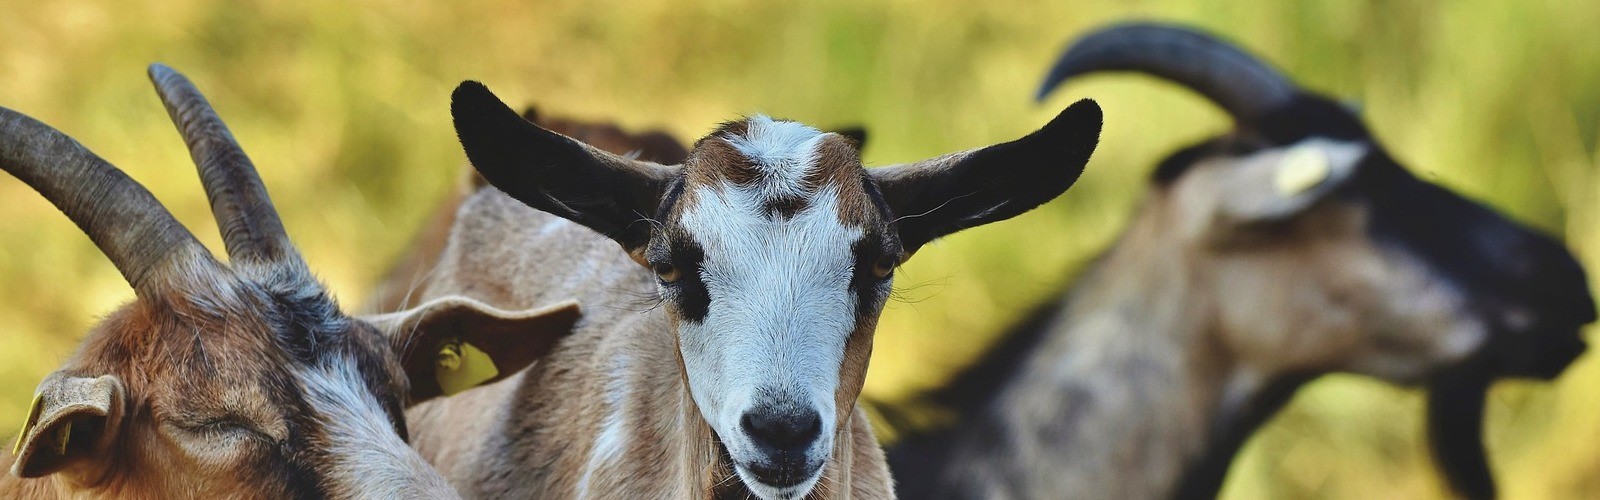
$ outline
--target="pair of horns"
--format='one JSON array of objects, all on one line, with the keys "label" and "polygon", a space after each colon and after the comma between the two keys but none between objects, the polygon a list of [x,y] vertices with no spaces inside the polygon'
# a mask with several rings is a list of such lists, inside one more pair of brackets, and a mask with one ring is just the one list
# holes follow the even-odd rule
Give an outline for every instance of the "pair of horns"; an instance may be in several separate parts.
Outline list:
[{"label": "pair of horns", "polygon": [[[113,263],[137,292],[165,281],[174,267],[209,255],[191,233],[143,186],[62,132],[18,112],[0,106],[0,167],[31,186],[76,223]],[[252,163],[203,95],[186,77],[166,66],[157,64],[150,66],[149,75],[170,116],[189,149],[198,170],[231,260],[235,261],[306,268],[290,242]]]}]

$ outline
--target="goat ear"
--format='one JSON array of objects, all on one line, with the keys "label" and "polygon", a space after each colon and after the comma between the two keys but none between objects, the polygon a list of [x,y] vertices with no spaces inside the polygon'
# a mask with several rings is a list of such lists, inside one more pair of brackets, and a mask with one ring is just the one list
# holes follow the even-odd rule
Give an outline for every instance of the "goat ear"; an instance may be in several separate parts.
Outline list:
[{"label": "goat ear", "polygon": [[430,301],[410,310],[362,318],[387,335],[411,382],[410,405],[505,378],[547,355],[558,342],[570,334],[581,313],[577,302],[568,301],[541,308],[519,311],[507,311],[464,296],[449,296]]},{"label": "goat ear", "polygon": [[451,111],[458,137],[471,163],[490,184],[531,207],[577,222],[617,241],[631,254],[640,254],[648,240],[652,227],[650,221],[668,185],[679,169],[657,164],[632,160],[603,151],[540,127],[522,118],[480,83],[468,81],[459,85],[452,95]]},{"label": "goat ear", "polygon": [[852,141],[857,151],[863,150],[866,144],[868,137],[868,133],[864,126],[856,125],[837,128],[831,131]]},{"label": "goat ear", "polygon": [[1038,131],[1013,141],[909,164],[870,169],[868,173],[874,179],[897,220],[896,225],[904,248],[910,253],[931,240],[963,229],[1010,218],[1032,209],[1062,194],[1078,179],[1097,144],[1102,124],[1102,112],[1094,101],[1085,99],[1073,104]]},{"label": "goat ear", "polygon": [[16,458],[11,469],[11,475],[23,478],[38,478],[57,472],[83,459],[103,455],[111,446],[116,437],[124,406],[125,388],[116,376],[83,377],[54,372],[41,382],[14,450]]},{"label": "goat ear", "polygon": [[1311,139],[1286,147],[1265,150],[1237,159],[1238,163],[1218,172],[1222,185],[1214,191],[1218,215],[1222,221],[1235,225],[1250,225],[1283,221],[1298,215],[1328,196],[1354,177],[1357,167],[1371,149],[1364,143]]}]

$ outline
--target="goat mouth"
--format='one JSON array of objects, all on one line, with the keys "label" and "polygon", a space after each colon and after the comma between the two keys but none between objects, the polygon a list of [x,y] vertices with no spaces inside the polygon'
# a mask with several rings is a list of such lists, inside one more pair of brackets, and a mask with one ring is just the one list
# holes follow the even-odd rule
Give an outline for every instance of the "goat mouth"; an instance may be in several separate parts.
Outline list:
[{"label": "goat mouth", "polygon": [[739,469],[753,478],[763,485],[780,489],[795,488],[803,485],[812,480],[820,470],[820,466],[812,466],[808,464],[791,466],[776,466],[755,462],[737,465]]},{"label": "goat mouth", "polygon": [[789,499],[800,498],[806,495],[820,478],[820,467],[804,467],[809,471],[791,470],[777,470],[763,467],[756,464],[749,465],[736,465],[737,473],[755,495],[764,499]]},{"label": "goat mouth", "polygon": [[1581,336],[1582,324],[1554,327],[1544,327],[1519,331],[1509,331],[1495,332],[1495,338],[1502,340],[1488,347],[1493,372],[1498,377],[1552,380],[1558,376],[1587,350],[1587,344]]}]

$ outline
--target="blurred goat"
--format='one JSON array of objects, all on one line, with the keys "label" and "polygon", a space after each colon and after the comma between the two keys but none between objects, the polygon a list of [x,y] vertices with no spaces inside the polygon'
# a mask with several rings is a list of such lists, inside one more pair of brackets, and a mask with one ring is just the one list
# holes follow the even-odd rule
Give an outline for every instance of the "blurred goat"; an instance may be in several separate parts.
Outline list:
[{"label": "blurred goat", "polygon": [[0,458],[11,474],[0,479],[0,498],[449,498],[456,492],[406,444],[403,407],[441,394],[435,357],[445,343],[464,342],[485,352],[504,374],[525,366],[571,329],[579,314],[572,303],[526,312],[505,312],[462,297],[441,297],[410,311],[358,320],[342,313],[292,245],[253,166],[210,105],[184,76],[156,64],[149,74],[197,165],[232,264],[219,263],[145,188],[64,134],[12,110],[0,108],[0,167],[33,187],[75,222],[113,263],[136,292],[136,299],[114,312],[92,330],[74,356],[42,382],[13,456]]},{"label": "blurred goat", "polygon": [[468,81],[457,88],[451,105],[457,131],[471,164],[498,190],[482,189],[462,204],[439,265],[426,284],[426,294],[474,293],[497,305],[539,303],[548,295],[575,294],[589,306],[583,323],[543,362],[507,381],[408,411],[417,449],[467,496],[533,498],[891,498],[889,474],[865,416],[857,406],[878,319],[899,263],[927,241],[965,228],[1010,218],[1058,196],[1076,180],[1098,141],[1100,111],[1091,101],[1078,102],[1035,133],[1011,142],[899,166],[863,170],[854,140],[797,123],[758,116],[727,123],[696,143],[681,165],[661,165],[607,153],[529,123],[480,84]]},{"label": "blurred goat", "polygon": [[1577,330],[1596,316],[1582,268],[1562,245],[1435,185],[1416,179],[1390,157],[1352,111],[1329,99],[1301,90],[1270,67],[1220,40],[1182,28],[1132,23],[1086,36],[1064,53],[1041,88],[1040,97],[1068,78],[1105,69],[1142,72],[1183,84],[1223,107],[1237,122],[1234,132],[1179,151],[1157,167],[1150,191],[1124,234],[1059,301],[1043,307],[977,362],[927,399],[960,415],[957,427],[913,434],[889,451],[901,493],[908,498],[1198,498],[1215,496],[1234,453],[1248,436],[1282,406],[1302,383],[1327,372],[1359,373],[1402,384],[1432,383],[1435,436],[1445,470],[1462,493],[1474,497],[1494,495],[1477,432],[1484,389],[1496,376],[1554,377],[1584,350]]}]

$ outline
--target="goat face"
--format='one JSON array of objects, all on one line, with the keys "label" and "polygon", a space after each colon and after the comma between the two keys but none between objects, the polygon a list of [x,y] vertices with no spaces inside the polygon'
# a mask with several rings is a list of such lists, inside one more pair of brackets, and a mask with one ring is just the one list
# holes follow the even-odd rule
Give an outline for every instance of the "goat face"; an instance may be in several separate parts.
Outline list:
[{"label": "goat face", "polygon": [[[1239,127],[1234,134],[1187,149],[1170,158],[1157,170],[1158,198],[1172,197],[1168,210],[1202,240],[1221,242],[1198,254],[1218,262],[1217,287],[1232,346],[1266,369],[1301,377],[1329,370],[1350,370],[1408,383],[1428,374],[1430,434],[1435,453],[1457,493],[1470,498],[1494,497],[1494,487],[1479,432],[1487,388],[1498,377],[1554,378],[1586,348],[1578,328],[1596,319],[1594,304],[1581,267],[1559,242],[1533,233],[1468,200],[1412,176],[1384,151],[1352,110],[1299,87],[1263,61],[1220,39],[1185,27],[1132,22],[1098,31],[1073,44],[1057,61],[1039,91],[1040,98],[1066,79],[1098,71],[1127,69],[1171,80],[1203,95],[1229,112]],[[1194,214],[1180,215],[1185,203],[1193,203]],[[1217,489],[1223,479],[1218,475],[1205,480]]]},{"label": "goat face", "polygon": [[[1287,117],[1317,116],[1325,123],[1284,141],[1238,135],[1211,141],[1177,154],[1158,172],[1160,205],[1176,220],[1215,289],[1221,332],[1229,346],[1267,374],[1337,370],[1368,374],[1399,382],[1414,382],[1492,346],[1500,351],[1505,374],[1551,377],[1585,348],[1576,331],[1594,318],[1592,299],[1577,261],[1558,243],[1524,228],[1475,203],[1412,176],[1367,136],[1353,117],[1336,104],[1307,95],[1277,115]],[[1273,129],[1286,132],[1299,125],[1288,123]]]},{"label": "goat face", "polygon": [[617,241],[642,267],[652,270],[675,333],[689,394],[747,486],[760,498],[800,498],[812,488],[833,451],[834,435],[847,424],[864,379],[876,320],[890,291],[894,268],[925,242],[960,229],[1012,217],[1060,194],[1078,177],[1097,140],[1101,114],[1091,101],[1074,105],[1040,131],[1018,141],[901,166],[864,170],[853,141],[800,124],[760,116],[726,124],[695,144],[683,165],[667,166],[630,160],[597,150],[524,121],[480,85],[469,81],[457,89],[452,104],[457,130],[470,161],[490,183],[530,206],[573,220]]},{"label": "goat face", "polygon": [[[463,298],[440,299],[410,311],[365,319],[348,318],[318,284],[287,238],[253,167],[199,92],[182,76],[157,64],[150,75],[197,161],[233,265],[220,264],[141,186],[61,133],[18,113],[0,107],[0,166],[30,184],[82,227],[133,285],[138,297],[98,325],[70,361],[42,383],[10,470],[27,479],[57,474],[73,494],[112,497],[259,497],[263,498],[448,497],[455,493],[406,443],[402,406],[441,394],[434,357],[442,342],[458,339],[486,352],[505,374],[528,362],[569,329],[577,314],[571,306],[524,314],[504,312]],[[508,330],[531,333],[527,339],[513,339]]]}]

